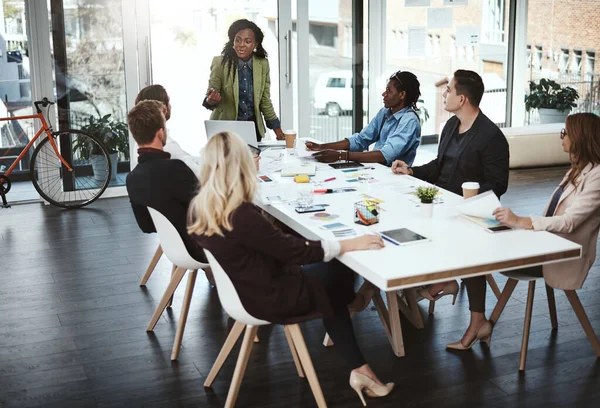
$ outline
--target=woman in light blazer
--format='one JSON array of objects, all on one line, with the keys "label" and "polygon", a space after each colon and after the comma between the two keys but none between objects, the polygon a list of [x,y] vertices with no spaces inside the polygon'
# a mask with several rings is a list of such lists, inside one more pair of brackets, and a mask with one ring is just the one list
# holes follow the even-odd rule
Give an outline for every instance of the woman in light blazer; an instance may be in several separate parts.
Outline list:
[{"label": "woman in light blazer", "polygon": [[235,21],[229,28],[228,33],[229,40],[224,46],[221,55],[213,58],[207,94],[202,105],[213,111],[211,115],[211,120],[231,120],[254,121],[258,142],[264,137],[267,127],[274,131],[278,139],[285,139],[279,120],[274,110],[270,95],[270,69],[266,51],[262,45],[264,35],[260,28],[254,23],[245,19]]},{"label": "woman in light blazer", "polygon": [[[498,208],[493,213],[499,222],[512,227],[551,232],[583,246],[582,259],[522,269],[519,271],[535,276],[542,276],[550,287],[563,290],[575,290],[581,288],[596,257],[596,243],[600,226],[600,117],[591,113],[578,113],[566,117],[566,129],[562,130],[560,135],[564,151],[570,153],[571,167],[551,197],[543,212],[544,216],[521,217],[515,214],[508,208]],[[492,332],[492,326],[485,316],[485,301],[486,285],[485,276],[466,279],[471,315],[470,325],[460,341],[447,345],[451,350],[468,350],[478,339],[489,343]]]}]

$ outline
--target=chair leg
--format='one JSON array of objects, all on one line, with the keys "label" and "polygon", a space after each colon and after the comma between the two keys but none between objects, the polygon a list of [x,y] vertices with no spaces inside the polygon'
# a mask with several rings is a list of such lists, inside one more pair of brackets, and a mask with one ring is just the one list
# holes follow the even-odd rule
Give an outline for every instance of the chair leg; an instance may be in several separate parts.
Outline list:
[{"label": "chair leg", "polygon": [[598,339],[591,325],[579,298],[574,290],[565,290],[565,293],[572,307],[580,322],[580,323],[593,347],[597,357],[600,357],[600,344]]},{"label": "chair leg", "polygon": [[219,372],[246,326],[245,324],[237,321],[236,320],[224,343],[218,355],[216,360],[211,369],[204,383],[204,387],[211,387],[215,379]]},{"label": "chair leg", "polygon": [[287,325],[284,325],[284,330],[293,359],[295,365],[298,373],[299,377],[303,378],[305,377],[304,372],[302,368],[302,366],[298,357],[297,351],[292,338],[291,334]]},{"label": "chair leg", "polygon": [[145,286],[149,278],[153,272],[155,268],[163,253],[163,251],[161,245],[158,245],[158,246],[143,277],[142,278],[139,285],[141,286]]},{"label": "chair leg", "polygon": [[557,315],[554,292],[553,288],[549,286],[546,283],[546,290],[549,309],[550,317],[553,331],[558,329],[557,316]]},{"label": "chair leg", "polygon": [[525,371],[528,345],[530,330],[533,306],[536,280],[529,281],[529,286],[527,300],[525,317],[524,324],[522,342],[520,358],[519,371]]},{"label": "chair leg", "polygon": [[225,404],[225,408],[230,408],[234,407],[239,391],[247,365],[253,345],[253,340],[257,332],[258,326],[246,326],[246,329],[242,343],[241,349],[239,354],[235,369]]},{"label": "chair leg", "polygon": [[435,301],[430,301],[429,304],[429,308],[428,313],[429,315],[433,315],[434,314],[435,306]]},{"label": "chair leg", "polygon": [[163,312],[166,308],[169,300],[172,296],[175,290],[178,286],[183,277],[187,270],[184,268],[177,268],[160,302],[155,311],[153,316],[150,321],[146,331],[152,331],[157,323]]},{"label": "chair leg", "polygon": [[324,396],[315,371],[302,334],[298,324],[287,325],[289,330],[303,368],[304,368],[307,378],[315,399],[319,408],[325,408],[327,407]]},{"label": "chair leg", "polygon": [[486,280],[498,300],[499,300],[501,296],[501,292],[492,274],[488,274],[487,276],[486,274]]},{"label": "chair leg", "polygon": [[514,290],[518,282],[517,280],[509,278],[495,307],[489,319],[492,324],[495,324],[498,320],[502,312]]},{"label": "chair leg", "polygon": [[[173,301],[174,293],[173,293],[170,298],[168,302],[166,307],[170,308],[172,305]],[[171,273],[171,277],[172,279],[174,275],[177,268],[178,267],[174,264],[173,264]]]},{"label": "chair leg", "polygon": [[183,336],[187,320],[189,309],[191,302],[198,270],[192,270],[188,275],[188,282],[185,293],[179,320],[174,343],[171,356],[171,361],[177,360],[180,350]]}]

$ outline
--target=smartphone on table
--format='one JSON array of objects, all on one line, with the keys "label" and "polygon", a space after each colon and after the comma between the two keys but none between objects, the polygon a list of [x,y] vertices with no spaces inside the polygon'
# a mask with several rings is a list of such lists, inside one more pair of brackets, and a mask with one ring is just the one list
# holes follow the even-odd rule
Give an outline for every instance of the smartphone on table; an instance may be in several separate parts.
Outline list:
[{"label": "smartphone on table", "polygon": [[301,214],[306,213],[316,212],[320,212],[325,210],[325,207],[318,205],[312,205],[314,206],[304,207],[296,207],[295,210],[296,212]]},{"label": "smartphone on table", "polygon": [[486,231],[491,233],[495,233],[504,231],[508,231],[513,230],[513,228],[505,225],[496,225],[498,226],[494,226],[486,228]]}]

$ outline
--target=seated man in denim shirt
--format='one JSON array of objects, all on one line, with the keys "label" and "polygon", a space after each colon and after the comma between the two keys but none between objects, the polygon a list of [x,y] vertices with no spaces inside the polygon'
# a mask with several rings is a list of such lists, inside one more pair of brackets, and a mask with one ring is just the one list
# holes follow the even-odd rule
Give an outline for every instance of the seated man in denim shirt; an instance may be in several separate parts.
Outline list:
[{"label": "seated man in denim shirt", "polygon": [[[306,142],[306,150],[319,151],[313,155],[319,161],[329,163],[343,160],[370,163],[379,163],[390,166],[394,160],[400,159],[408,163],[412,163],[416,155],[416,151],[419,144],[421,128],[419,118],[416,112],[416,103],[420,95],[419,82],[414,74],[406,71],[400,71],[391,76],[382,95],[384,106],[370,123],[360,132],[338,142],[319,144],[311,142]],[[372,143],[376,143],[372,151],[366,151]]]}]

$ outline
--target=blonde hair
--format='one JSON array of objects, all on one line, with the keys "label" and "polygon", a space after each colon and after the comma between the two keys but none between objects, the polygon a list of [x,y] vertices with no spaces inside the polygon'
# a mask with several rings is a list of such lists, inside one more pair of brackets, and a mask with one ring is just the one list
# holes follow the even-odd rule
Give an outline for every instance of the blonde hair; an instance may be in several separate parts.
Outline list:
[{"label": "blonde hair", "polygon": [[228,231],[232,231],[231,215],[243,202],[252,202],[256,190],[257,180],[257,172],[251,152],[245,142],[237,135],[227,132],[220,132],[211,137],[205,147],[202,156],[202,162],[199,173],[200,192],[192,199],[189,208],[189,219],[188,234],[212,236],[214,233],[224,237],[223,228]]}]

